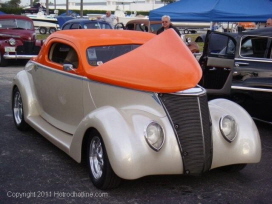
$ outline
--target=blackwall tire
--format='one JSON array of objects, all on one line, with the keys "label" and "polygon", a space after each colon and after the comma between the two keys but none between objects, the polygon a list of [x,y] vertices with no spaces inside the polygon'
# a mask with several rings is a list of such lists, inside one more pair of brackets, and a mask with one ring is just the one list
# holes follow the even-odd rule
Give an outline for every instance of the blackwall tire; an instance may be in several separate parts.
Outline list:
[{"label": "blackwall tire", "polygon": [[92,131],[90,135],[89,136],[87,143],[87,152],[88,166],[90,178],[94,186],[98,188],[99,189],[110,189],[118,187],[121,181],[121,177],[120,179],[114,172],[110,164],[105,147],[105,146],[102,139],[100,135],[97,131]]},{"label": "blackwall tire", "polygon": [[0,65],[1,67],[5,67],[9,64],[8,63],[7,59],[4,58],[2,53],[1,55],[0,53]]},{"label": "blackwall tire", "polygon": [[49,34],[51,34],[55,32],[56,32],[56,28],[51,27],[50,29],[49,27]]}]

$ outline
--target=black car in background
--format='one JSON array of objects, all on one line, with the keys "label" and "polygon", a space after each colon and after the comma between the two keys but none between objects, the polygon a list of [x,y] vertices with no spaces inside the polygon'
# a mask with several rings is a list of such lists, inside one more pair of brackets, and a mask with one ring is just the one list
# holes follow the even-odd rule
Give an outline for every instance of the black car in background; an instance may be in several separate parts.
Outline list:
[{"label": "black car in background", "polygon": [[200,59],[199,62],[203,70],[203,77],[199,84],[201,85],[209,90],[210,97],[221,97],[222,95],[236,102],[245,108],[253,118],[267,122],[272,123],[272,28],[264,28],[261,29],[237,33],[223,33],[211,31],[208,31],[206,36],[203,54]]},{"label": "black car in background", "polygon": [[61,30],[76,29],[113,29],[110,24],[104,21],[100,20],[91,20],[87,19],[77,18],[78,19],[74,19],[66,21],[62,26]]}]

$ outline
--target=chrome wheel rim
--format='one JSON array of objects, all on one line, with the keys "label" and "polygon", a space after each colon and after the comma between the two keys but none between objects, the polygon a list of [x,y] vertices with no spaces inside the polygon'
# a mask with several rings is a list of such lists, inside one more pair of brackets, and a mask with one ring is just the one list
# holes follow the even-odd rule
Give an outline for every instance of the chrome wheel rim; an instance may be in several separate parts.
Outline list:
[{"label": "chrome wheel rim", "polygon": [[90,166],[91,172],[95,179],[98,179],[102,177],[104,164],[103,152],[102,143],[99,137],[95,136],[91,141],[90,146],[89,156]]},{"label": "chrome wheel rim", "polygon": [[22,122],[23,112],[23,108],[22,99],[20,93],[17,91],[14,96],[14,105],[13,110],[14,114],[14,118],[16,122],[16,124],[20,124]]}]

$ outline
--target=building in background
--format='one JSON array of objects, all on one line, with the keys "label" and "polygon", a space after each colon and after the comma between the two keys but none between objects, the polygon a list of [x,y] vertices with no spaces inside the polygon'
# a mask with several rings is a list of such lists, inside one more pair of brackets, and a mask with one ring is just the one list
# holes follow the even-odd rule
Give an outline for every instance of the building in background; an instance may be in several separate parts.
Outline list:
[{"label": "building in background", "polygon": [[[109,10],[113,11],[117,10],[130,11],[149,11],[164,6],[164,2],[163,4],[160,0],[88,0],[90,1],[85,1],[83,2],[83,6],[84,10]],[[65,3],[56,3],[56,6],[54,2],[58,2],[57,1],[53,1],[51,0],[49,4],[49,9],[66,9],[66,1],[63,2]],[[80,10],[80,0],[72,0],[74,1],[69,1],[68,7],[72,10]],[[45,4],[44,0],[40,2],[44,4]]]}]

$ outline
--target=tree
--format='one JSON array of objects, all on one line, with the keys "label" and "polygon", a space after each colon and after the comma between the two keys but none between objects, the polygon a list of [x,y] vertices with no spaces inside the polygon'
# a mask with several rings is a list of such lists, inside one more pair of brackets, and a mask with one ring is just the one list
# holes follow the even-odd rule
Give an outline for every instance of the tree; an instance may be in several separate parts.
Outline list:
[{"label": "tree", "polygon": [[19,6],[21,2],[21,0],[11,0],[7,2],[4,4],[4,7],[10,7],[15,8],[19,8]]},{"label": "tree", "polygon": [[166,4],[169,4],[177,1],[175,0],[162,0],[160,1]]}]

